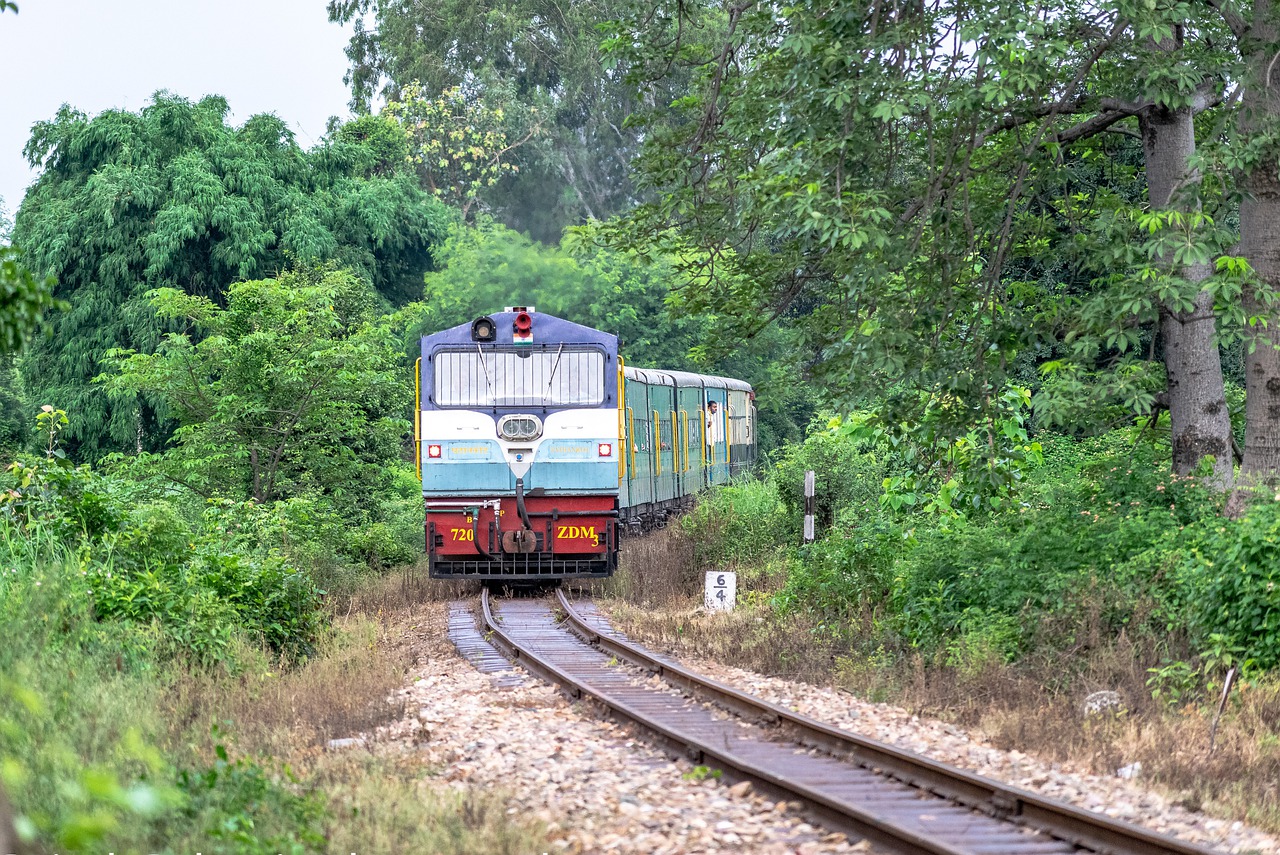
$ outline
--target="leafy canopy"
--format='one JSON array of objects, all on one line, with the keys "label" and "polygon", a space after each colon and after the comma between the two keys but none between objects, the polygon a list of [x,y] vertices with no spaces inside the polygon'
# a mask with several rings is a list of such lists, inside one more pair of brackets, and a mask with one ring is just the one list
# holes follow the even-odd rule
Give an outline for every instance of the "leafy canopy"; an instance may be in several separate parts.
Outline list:
[{"label": "leafy canopy", "polygon": [[14,236],[32,270],[58,278],[57,295],[72,305],[51,318],[53,337],[36,343],[22,367],[34,400],[62,407],[73,415],[68,445],[84,459],[115,449],[155,450],[167,439],[169,425],[154,398],[110,399],[89,381],[102,370],[101,355],[112,348],[153,351],[168,329],[144,294],[165,287],[222,305],[231,282],[268,276],[290,264],[335,260],[370,280],[385,299],[400,304],[417,295],[423,272],[431,266],[431,251],[454,215],[423,191],[402,165],[389,167],[378,137],[342,133],[308,153],[300,149],[284,122],[273,115],[255,115],[238,128],[227,125],[227,102],[211,96],[196,103],[162,92],[139,113],[111,110],[92,119],[65,106],[51,121],[37,123],[25,151],[30,162],[44,170],[19,209]]},{"label": "leafy canopy", "polygon": [[[497,184],[478,189],[479,206],[500,221],[543,242],[556,243],[565,227],[589,218],[605,219],[630,208],[636,197],[629,164],[643,137],[626,121],[639,103],[617,62],[601,55],[599,25],[625,11],[625,0],[591,0],[570,3],[529,0],[445,0],[428,4],[404,0],[329,0],[330,19],[354,28],[347,52],[353,107],[365,110],[379,94],[391,102],[406,100],[407,88],[420,82],[422,96],[429,101],[454,93],[500,118],[502,132],[510,142],[529,140],[511,154],[512,169]],[[656,85],[647,97],[664,104],[672,100],[672,86]]]},{"label": "leafy canopy", "polygon": [[172,479],[204,495],[270,501],[294,495],[320,492],[345,509],[363,508],[386,490],[390,466],[398,457],[411,387],[396,370],[399,343],[390,328],[377,322],[375,293],[350,271],[326,268],[292,271],[271,279],[236,283],[227,292],[225,309],[207,298],[170,288],[154,290],[147,298],[161,320],[185,324],[186,331],[167,334],[153,354],[114,349],[107,364],[116,372],[100,379],[113,396],[149,395],[163,402],[179,424],[173,438],[175,445],[158,463]]}]

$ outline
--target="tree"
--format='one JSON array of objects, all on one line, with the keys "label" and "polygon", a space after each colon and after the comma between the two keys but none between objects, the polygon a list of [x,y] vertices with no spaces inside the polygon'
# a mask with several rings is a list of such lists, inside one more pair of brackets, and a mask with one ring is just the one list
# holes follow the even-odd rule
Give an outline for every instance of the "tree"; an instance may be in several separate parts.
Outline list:
[{"label": "tree", "polygon": [[469,100],[460,89],[451,89],[434,98],[424,97],[421,85],[415,81],[402,88],[397,99],[387,104],[382,114],[393,119],[402,126],[409,141],[407,159],[414,164],[424,185],[438,198],[461,209],[463,219],[473,220],[474,208],[483,193],[497,184],[502,177],[518,171],[511,161],[512,153],[539,133],[541,127],[534,121],[521,139],[510,139],[505,124],[505,110]]},{"label": "tree", "polygon": [[[797,324],[816,353],[811,372],[847,401],[875,393],[889,424],[912,424],[927,412],[936,426],[960,436],[983,424],[996,448],[1003,390],[1028,353],[1056,348],[1075,383],[1049,382],[1037,400],[1072,389],[1125,401],[1131,412],[1151,412],[1165,374],[1178,471],[1191,471],[1207,453],[1214,455],[1219,485],[1230,481],[1229,436],[1212,313],[1214,297],[1235,287],[1232,275],[1207,276],[1230,239],[1202,210],[1192,131],[1195,114],[1221,101],[1214,75],[1231,64],[1219,46],[1228,32],[1214,12],[1179,2],[971,6],[961,3],[856,6],[813,0],[783,9],[751,2],[725,7],[729,21],[724,39],[706,39],[719,6],[636,3],[631,17],[614,25],[612,44],[642,85],[683,64],[698,75],[694,93],[676,103],[677,116],[657,116],[638,164],[642,185],[654,198],[614,229],[619,246],[698,247],[683,271],[689,305],[719,311],[734,338],[753,335],[777,318]],[[1148,199],[1127,198],[1108,186],[1081,187],[1079,178],[1103,150],[1100,133],[1137,134],[1144,131]],[[1162,364],[1152,359],[1163,318]],[[1053,257],[1074,259],[1066,270]]]},{"label": "tree", "polygon": [[1243,195],[1240,205],[1240,252],[1248,258],[1259,280],[1259,288],[1244,291],[1245,312],[1249,320],[1245,367],[1246,399],[1246,434],[1240,479],[1247,485],[1259,483],[1275,484],[1280,477],[1280,350],[1275,328],[1280,318],[1275,296],[1280,290],[1280,175],[1276,174],[1280,147],[1276,134],[1280,127],[1280,96],[1276,91],[1280,78],[1274,58],[1280,50],[1280,30],[1275,21],[1277,11],[1271,0],[1254,0],[1250,22],[1226,3],[1221,8],[1246,62],[1239,130],[1243,149],[1237,162]]},{"label": "tree", "polygon": [[798,437],[814,413],[815,399],[812,389],[794,382],[799,370],[788,331],[775,329],[732,350],[707,348],[712,318],[687,311],[670,301],[670,289],[680,275],[672,258],[657,257],[649,260],[604,246],[597,227],[587,226],[570,230],[560,248],[548,248],[501,225],[481,220],[478,227],[457,226],[438,254],[441,268],[427,275],[423,303],[405,308],[413,351],[419,335],[470,321],[509,305],[531,305],[544,312],[619,335],[628,365],[719,374],[746,379],[757,387],[763,428],[761,441],[766,450],[786,439]]},{"label": "tree", "polygon": [[52,337],[38,342],[20,366],[36,402],[54,404],[74,414],[67,444],[75,455],[88,460],[112,450],[158,449],[169,435],[164,412],[154,399],[110,399],[89,381],[101,371],[101,355],[113,347],[151,352],[167,331],[144,294],[163,286],[221,303],[231,282],[265,276],[294,263],[334,260],[368,277],[387,301],[401,304],[417,294],[433,248],[454,216],[422,190],[406,168],[387,168],[384,151],[365,137],[340,132],[311,152],[301,151],[284,122],[272,115],[253,116],[237,129],[226,124],[227,103],[214,96],[195,103],[162,92],[139,113],[111,110],[91,119],[65,106],[53,120],[37,124],[25,151],[30,163],[44,169],[18,211],[15,235],[31,268],[58,278],[58,293],[71,307],[52,316]]},{"label": "tree", "polygon": [[159,462],[169,477],[202,495],[253,499],[261,503],[313,491],[330,497],[338,507],[363,507],[383,495],[406,428],[411,387],[397,370],[398,340],[391,329],[378,323],[374,290],[349,271],[327,268],[285,273],[274,279],[240,282],[227,289],[225,309],[208,298],[171,288],[152,290],[147,298],[161,320],[185,323],[187,331],[167,334],[154,353],[113,350],[107,363],[113,372],[100,378],[111,394],[131,399],[141,394],[162,400],[179,425],[173,436],[174,448]]},{"label": "tree", "polygon": [[[509,141],[522,140],[540,123],[544,132],[514,153],[513,164],[518,167],[479,197],[498,220],[543,242],[556,243],[564,227],[589,218],[605,219],[630,207],[636,197],[628,166],[642,138],[626,121],[639,104],[624,80],[624,71],[601,55],[599,26],[625,8],[620,0],[560,3],[543,0],[455,0],[426,4],[405,0],[329,0],[330,20],[354,26],[348,51],[353,108],[366,110],[377,94],[399,102],[410,83],[420,82],[423,96],[431,100],[459,90],[468,102],[505,112],[504,133]],[[653,103],[667,104],[675,96],[666,84],[644,95]]]}]

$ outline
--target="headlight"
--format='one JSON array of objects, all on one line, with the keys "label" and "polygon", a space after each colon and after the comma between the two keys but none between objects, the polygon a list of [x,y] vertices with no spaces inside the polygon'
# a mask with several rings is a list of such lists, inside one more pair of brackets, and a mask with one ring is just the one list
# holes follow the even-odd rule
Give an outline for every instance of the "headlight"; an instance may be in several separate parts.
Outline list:
[{"label": "headlight", "polygon": [[542,422],[534,415],[510,415],[502,417],[498,424],[498,433],[504,440],[525,442],[537,439],[542,434]]}]

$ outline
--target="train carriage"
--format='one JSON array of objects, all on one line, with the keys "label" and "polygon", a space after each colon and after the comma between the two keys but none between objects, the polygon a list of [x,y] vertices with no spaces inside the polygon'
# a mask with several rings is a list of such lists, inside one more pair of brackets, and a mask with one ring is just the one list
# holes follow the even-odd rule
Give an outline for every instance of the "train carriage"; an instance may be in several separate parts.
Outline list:
[{"label": "train carriage", "polygon": [[755,462],[755,414],[752,388],[742,381],[680,372],[636,369],[624,365],[616,336],[519,306],[423,338],[418,375],[418,406],[415,435],[426,513],[425,534],[431,577],[513,581],[609,576],[615,568],[621,529],[639,530],[659,523],[707,486],[723,483]]}]

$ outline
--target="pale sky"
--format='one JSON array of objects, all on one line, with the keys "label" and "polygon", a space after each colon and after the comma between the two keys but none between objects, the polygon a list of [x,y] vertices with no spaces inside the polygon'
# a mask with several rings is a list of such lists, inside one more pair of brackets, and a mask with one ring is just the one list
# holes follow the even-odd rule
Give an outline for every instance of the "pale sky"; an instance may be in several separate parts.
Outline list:
[{"label": "pale sky", "polygon": [[15,212],[27,187],[36,177],[20,155],[33,123],[52,117],[64,102],[92,116],[112,107],[140,110],[157,90],[166,89],[195,101],[208,94],[224,95],[230,106],[232,123],[238,125],[255,113],[272,112],[290,124],[301,147],[308,148],[322,136],[329,116],[348,117],[349,91],[342,81],[347,65],[344,49],[351,32],[327,21],[326,0],[217,0],[213,3],[179,0],[16,0],[20,12],[0,13],[0,197],[10,212]]}]

